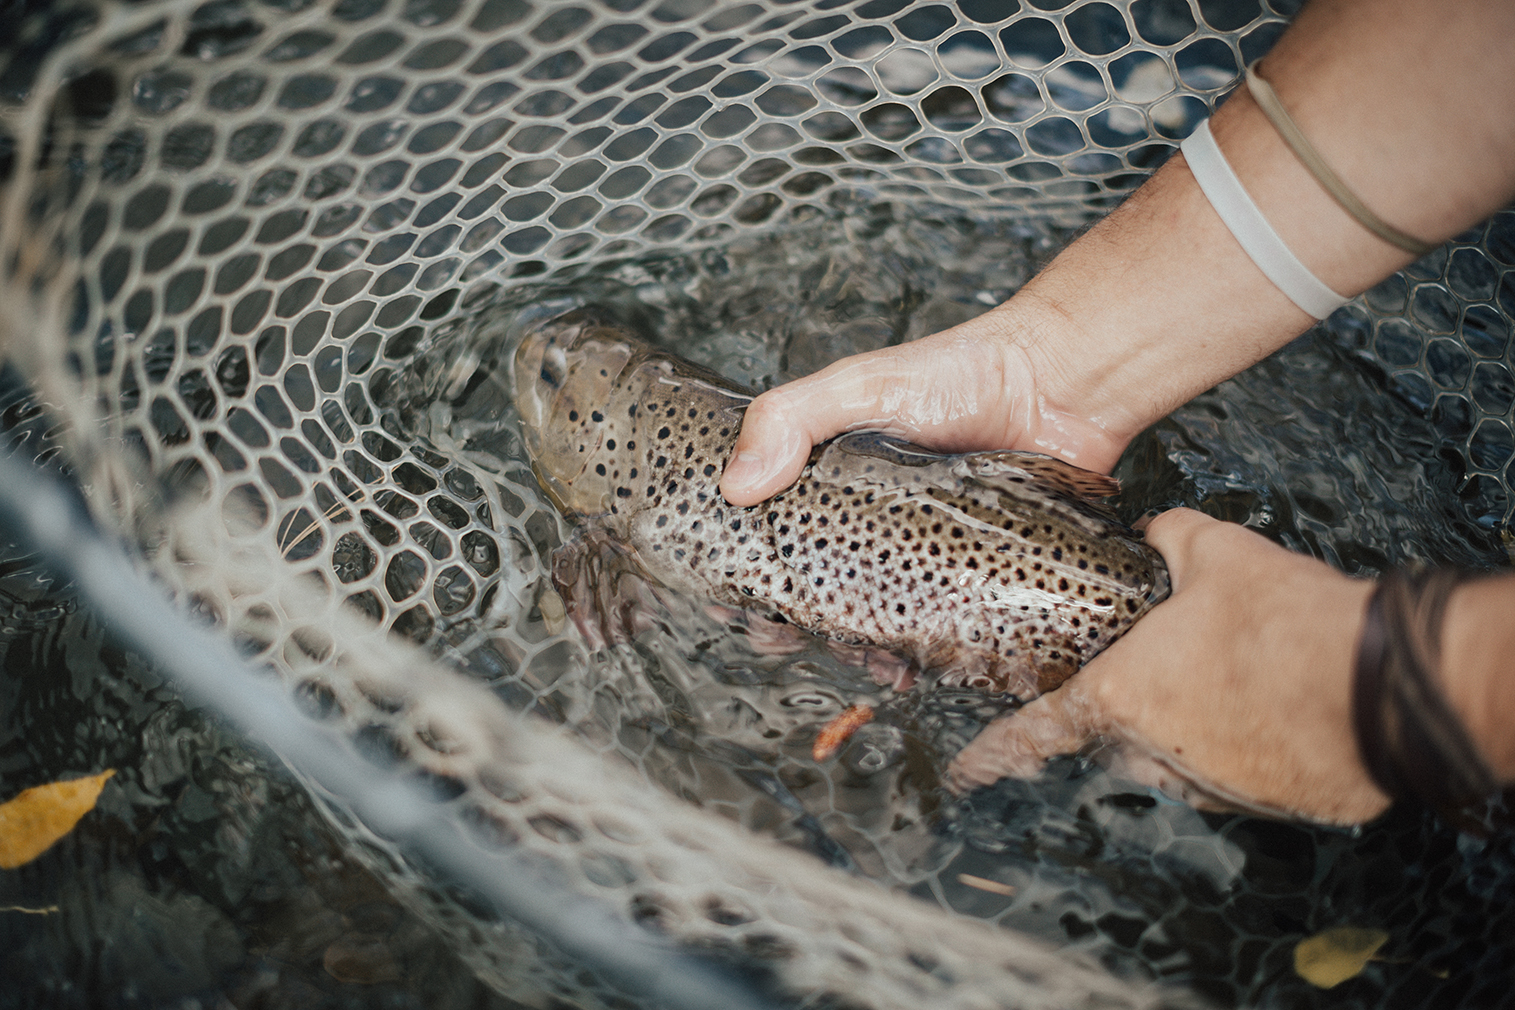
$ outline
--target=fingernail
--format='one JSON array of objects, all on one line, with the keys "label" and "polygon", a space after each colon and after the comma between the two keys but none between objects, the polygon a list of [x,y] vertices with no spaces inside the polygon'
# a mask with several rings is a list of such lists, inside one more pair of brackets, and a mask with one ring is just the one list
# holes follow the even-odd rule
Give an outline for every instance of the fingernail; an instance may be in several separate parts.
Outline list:
[{"label": "fingernail", "polygon": [[722,484],[732,490],[744,489],[756,483],[763,475],[765,469],[763,455],[750,451],[738,452],[729,462],[722,479]]}]

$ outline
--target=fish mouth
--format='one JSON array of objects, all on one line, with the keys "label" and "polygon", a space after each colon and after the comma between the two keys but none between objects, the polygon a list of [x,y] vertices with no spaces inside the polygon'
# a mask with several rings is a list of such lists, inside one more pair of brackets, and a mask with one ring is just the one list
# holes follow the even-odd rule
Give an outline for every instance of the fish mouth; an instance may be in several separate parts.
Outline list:
[{"label": "fish mouth", "polygon": [[[529,330],[521,340],[511,360],[511,384],[516,407],[528,429],[541,430],[549,415],[551,402],[541,393],[545,389],[554,392],[560,388],[566,375],[566,357],[560,348],[554,348],[554,336],[549,324]],[[554,349],[558,352],[549,357],[549,351]]]}]

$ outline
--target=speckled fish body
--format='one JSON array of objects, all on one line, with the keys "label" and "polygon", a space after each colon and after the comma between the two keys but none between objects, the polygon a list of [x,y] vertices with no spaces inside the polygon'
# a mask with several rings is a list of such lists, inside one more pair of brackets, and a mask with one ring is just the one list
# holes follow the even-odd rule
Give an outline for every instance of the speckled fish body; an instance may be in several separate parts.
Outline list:
[{"label": "speckled fish body", "polygon": [[768,501],[750,508],[733,507],[722,498],[717,484],[753,392],[651,346],[585,309],[542,324],[524,336],[513,361],[515,395],[538,480],[563,512],[584,516],[633,548],[649,575],[663,584],[730,605],[767,609],[799,626],[845,643],[891,649],[936,673],[939,682],[1031,696],[1058,684],[1167,595],[1169,579],[1160,556],[1094,500],[1117,490],[1113,480],[1037,454],[1007,452],[943,455],[876,433],[847,434],[817,447],[797,483]]}]

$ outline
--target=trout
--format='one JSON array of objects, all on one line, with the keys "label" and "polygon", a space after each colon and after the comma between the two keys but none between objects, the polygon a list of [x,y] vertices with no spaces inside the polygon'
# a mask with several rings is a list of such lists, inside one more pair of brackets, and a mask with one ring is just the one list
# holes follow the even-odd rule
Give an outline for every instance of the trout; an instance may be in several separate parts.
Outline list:
[{"label": "trout", "polygon": [[512,358],[512,385],[535,475],[556,506],[627,546],[653,581],[727,605],[759,610],[846,645],[890,650],[945,684],[1031,698],[1058,685],[1167,595],[1169,582],[1162,558],[1098,501],[1118,491],[1117,481],[1046,456],[1008,451],[944,455],[874,431],[845,434],[816,447],[797,483],[760,505],[736,508],[724,500],[717,485],[754,392],[657,348],[591,310],[576,310],[527,331]]}]

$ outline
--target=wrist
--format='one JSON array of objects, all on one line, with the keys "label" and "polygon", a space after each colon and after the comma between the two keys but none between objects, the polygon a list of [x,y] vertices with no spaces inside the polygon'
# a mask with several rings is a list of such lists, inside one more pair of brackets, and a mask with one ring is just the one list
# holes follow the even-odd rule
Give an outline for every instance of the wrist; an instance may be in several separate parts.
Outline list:
[{"label": "wrist", "polygon": [[1476,579],[1450,568],[1386,572],[1369,600],[1354,664],[1353,721],[1360,757],[1376,783],[1392,797],[1429,807],[1460,828],[1480,833],[1490,829],[1486,805],[1512,777],[1498,766],[1507,764],[1505,732],[1499,716],[1510,712],[1502,668],[1509,663],[1511,632],[1504,630],[1511,583],[1507,580]]},{"label": "wrist", "polygon": [[1081,328],[1076,317],[1047,293],[1048,284],[1040,277],[988,315],[1003,356],[1005,375],[1020,375],[1022,388],[1031,392],[1011,424],[1018,429],[1010,440],[1018,448],[1057,456],[1086,469],[1108,473],[1131,439],[1155,419],[1137,417],[1118,394],[1110,398],[1100,394],[1111,392],[1102,373],[1109,366],[1087,350],[1091,336]]},{"label": "wrist", "polygon": [[1515,783],[1515,734],[1510,723],[1515,713],[1515,679],[1510,668],[1515,664],[1515,631],[1510,630],[1509,616],[1515,596],[1515,577],[1499,576],[1472,580],[1459,587],[1450,598],[1442,630],[1441,680],[1448,699],[1487,765],[1501,784]]}]

